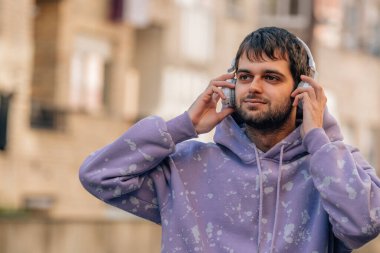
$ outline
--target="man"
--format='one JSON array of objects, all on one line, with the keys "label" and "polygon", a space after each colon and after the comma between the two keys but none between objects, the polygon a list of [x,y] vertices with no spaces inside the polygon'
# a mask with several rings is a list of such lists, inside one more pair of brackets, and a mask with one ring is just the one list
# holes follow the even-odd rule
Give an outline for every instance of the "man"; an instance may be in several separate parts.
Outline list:
[{"label": "man", "polygon": [[[362,157],[357,150],[343,143],[337,123],[325,109],[326,98],[322,87],[310,77],[312,71],[306,49],[294,35],[283,29],[271,27],[260,29],[248,35],[241,44],[236,56],[234,73],[222,75],[212,81],[187,112],[167,122],[158,117],[149,117],[137,123],[113,143],[97,151],[86,159],[80,170],[80,179],[86,189],[105,202],[162,225],[162,252],[232,252],[236,253],[255,252],[349,252],[353,249],[361,246],[378,235],[380,228],[380,182],[374,170]],[[217,101],[226,99],[220,88],[235,88],[236,107],[225,107],[217,111]],[[206,144],[190,139],[207,132],[215,127],[216,131],[213,143]],[[310,83],[308,87],[297,87],[300,80]],[[232,113],[240,118],[244,124],[237,124]],[[236,86],[227,80],[236,78]],[[302,110],[297,108],[302,101]]]}]

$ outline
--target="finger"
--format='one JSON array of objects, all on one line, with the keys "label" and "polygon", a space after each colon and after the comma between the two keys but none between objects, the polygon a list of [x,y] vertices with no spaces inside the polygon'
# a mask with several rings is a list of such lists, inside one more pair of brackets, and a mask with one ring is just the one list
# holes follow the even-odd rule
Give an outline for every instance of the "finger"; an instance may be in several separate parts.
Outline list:
[{"label": "finger", "polygon": [[198,100],[203,101],[203,103],[208,103],[214,99],[214,93],[215,95],[214,89],[216,89],[220,90],[220,89],[213,86],[208,86],[206,90],[198,97]]},{"label": "finger", "polygon": [[306,92],[308,91],[306,90],[310,87],[300,87],[296,88],[291,94],[291,97],[295,97],[300,94]]},{"label": "finger", "polygon": [[222,87],[235,88],[235,84],[228,81],[218,81],[214,80],[210,82],[210,85],[218,87]]},{"label": "finger", "polygon": [[231,114],[235,111],[233,108],[229,107],[223,107],[221,111],[217,113],[217,117],[219,122],[218,123],[224,119],[226,117]]},{"label": "finger", "polygon": [[221,97],[220,96],[218,93],[213,93],[212,99],[215,104],[219,101]]},{"label": "finger", "polygon": [[308,95],[309,93],[309,97],[313,99],[316,99],[317,97],[315,93],[315,91],[313,87],[309,86],[310,87],[300,87],[293,91],[291,95],[291,97],[295,97],[301,94],[307,93]]},{"label": "finger", "polygon": [[317,83],[316,82],[312,77],[305,75],[301,75],[300,77],[302,81],[304,81],[312,85],[313,83]]},{"label": "finger", "polygon": [[217,87],[213,86],[211,86],[213,93],[214,93],[218,94],[220,98],[225,99],[226,99],[226,97],[222,90]]},{"label": "finger", "polygon": [[324,96],[324,90],[322,86],[315,80],[311,77],[305,75],[301,75],[301,80],[306,82],[310,84],[310,86],[314,88],[315,92],[317,98]]},{"label": "finger", "polygon": [[224,74],[212,80],[213,81],[223,81],[233,78],[235,75],[235,73],[228,73]]},{"label": "finger", "polygon": [[295,98],[293,102],[293,106],[298,106],[299,103],[303,103],[303,108],[305,108],[305,104],[310,103],[310,96],[309,98],[308,93],[300,93],[302,94],[298,94]]},{"label": "finger", "polygon": [[296,95],[293,102],[293,106],[299,106],[297,105],[301,102],[302,104],[301,99],[302,101],[302,96],[301,95],[297,95],[297,97]]}]

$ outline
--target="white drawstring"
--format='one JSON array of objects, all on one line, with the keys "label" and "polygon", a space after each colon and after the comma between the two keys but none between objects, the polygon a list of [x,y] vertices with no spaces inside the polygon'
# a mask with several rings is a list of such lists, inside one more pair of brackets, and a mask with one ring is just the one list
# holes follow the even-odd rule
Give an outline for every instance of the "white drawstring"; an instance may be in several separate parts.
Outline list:
[{"label": "white drawstring", "polygon": [[281,147],[280,160],[278,176],[277,185],[276,201],[275,216],[272,234],[272,238],[271,247],[270,253],[272,253],[274,249],[275,234],[276,234],[277,227],[278,213],[280,198],[280,188],[282,169],[281,171],[283,159],[283,154],[284,146]]},{"label": "white drawstring", "polygon": [[257,252],[259,253],[260,251],[261,233],[262,212],[263,198],[263,188],[262,175],[262,171],[258,153],[257,148],[254,148],[255,152],[257,163],[259,174],[259,185],[260,183],[259,190],[259,195],[260,199],[259,208],[259,215],[258,234],[258,242],[257,244],[258,250]]}]

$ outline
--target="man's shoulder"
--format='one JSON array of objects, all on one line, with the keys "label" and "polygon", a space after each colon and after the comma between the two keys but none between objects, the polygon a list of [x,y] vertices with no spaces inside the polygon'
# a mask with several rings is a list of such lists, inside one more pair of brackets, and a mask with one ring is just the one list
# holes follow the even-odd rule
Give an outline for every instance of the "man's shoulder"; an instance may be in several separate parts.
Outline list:
[{"label": "man's shoulder", "polygon": [[174,157],[179,156],[183,157],[184,156],[192,156],[196,154],[206,153],[211,151],[220,150],[219,146],[216,144],[212,142],[203,142],[198,140],[192,139],[190,140],[184,141],[176,145],[176,151],[174,155],[173,154]]}]

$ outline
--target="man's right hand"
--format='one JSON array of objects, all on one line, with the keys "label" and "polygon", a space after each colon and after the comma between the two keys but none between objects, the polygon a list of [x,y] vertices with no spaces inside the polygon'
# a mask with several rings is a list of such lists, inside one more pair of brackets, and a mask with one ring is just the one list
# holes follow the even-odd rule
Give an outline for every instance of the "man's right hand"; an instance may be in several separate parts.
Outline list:
[{"label": "man's right hand", "polygon": [[221,99],[225,99],[225,96],[220,88],[221,87],[235,88],[235,85],[226,80],[234,78],[234,73],[228,73],[220,76],[210,81],[209,85],[206,89],[197,99],[191,106],[188,110],[188,113],[197,133],[200,134],[207,133],[213,129],[216,125],[229,115],[234,112],[234,109],[229,107],[223,107],[218,113],[216,109],[218,101]]}]

